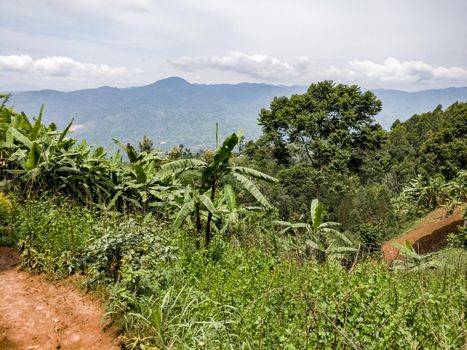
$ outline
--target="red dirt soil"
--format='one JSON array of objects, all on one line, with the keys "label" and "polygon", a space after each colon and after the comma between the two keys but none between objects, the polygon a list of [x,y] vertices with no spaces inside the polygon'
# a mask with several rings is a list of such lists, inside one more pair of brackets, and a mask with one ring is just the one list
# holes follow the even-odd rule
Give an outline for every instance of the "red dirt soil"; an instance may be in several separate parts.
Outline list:
[{"label": "red dirt soil", "polygon": [[393,244],[397,242],[401,244],[406,240],[412,245],[417,253],[421,254],[436,251],[446,246],[447,242],[446,239],[448,234],[456,231],[456,227],[463,225],[463,220],[461,214],[461,208],[456,208],[452,214],[447,215],[444,209],[440,208],[431,212],[421,220],[420,220],[412,231],[402,236],[387,241],[381,248],[386,262],[390,263],[397,259],[401,258],[399,251]]},{"label": "red dirt soil", "polygon": [[103,331],[102,321],[104,313],[98,301],[89,294],[85,294],[70,282],[66,282],[61,285],[50,283],[40,276],[35,276],[18,270],[20,259],[18,252],[12,248],[0,247],[0,350],[33,349],[63,349],[67,350],[88,349],[100,349],[107,350],[120,349],[118,339]]}]

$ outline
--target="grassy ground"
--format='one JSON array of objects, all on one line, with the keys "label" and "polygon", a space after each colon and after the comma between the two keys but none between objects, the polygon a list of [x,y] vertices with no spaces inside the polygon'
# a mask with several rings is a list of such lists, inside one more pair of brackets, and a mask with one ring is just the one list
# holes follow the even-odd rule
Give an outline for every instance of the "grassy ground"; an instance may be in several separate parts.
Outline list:
[{"label": "grassy ground", "polygon": [[61,278],[71,274],[81,274],[86,288],[106,290],[107,306],[115,326],[121,331],[127,348],[159,349],[458,349],[466,346],[465,315],[467,256],[464,250],[448,249],[432,257],[431,261],[390,270],[381,262],[370,260],[359,261],[356,265],[334,261],[319,265],[314,259],[297,255],[293,246],[273,233],[253,233],[234,243],[215,238],[209,252],[197,252],[187,231],[173,232],[168,224],[146,216],[126,216],[114,213],[99,213],[71,203],[57,204],[50,200],[23,203],[17,206],[4,224],[10,242],[16,241],[22,252],[26,269]]}]

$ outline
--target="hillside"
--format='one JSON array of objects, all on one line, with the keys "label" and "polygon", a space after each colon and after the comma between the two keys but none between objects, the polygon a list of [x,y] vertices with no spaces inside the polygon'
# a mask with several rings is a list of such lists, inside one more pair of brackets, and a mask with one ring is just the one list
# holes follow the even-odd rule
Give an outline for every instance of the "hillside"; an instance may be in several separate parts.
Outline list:
[{"label": "hillside", "polygon": [[379,97],[383,104],[383,110],[377,118],[384,128],[389,129],[393,122],[397,119],[403,121],[415,114],[426,112],[434,109],[439,103],[445,108],[457,101],[463,102],[467,101],[467,87],[451,88],[442,89],[435,89],[412,92],[407,92],[398,90],[380,89],[371,90]]},{"label": "hillside", "polygon": [[[271,100],[276,96],[288,96],[306,91],[306,86],[283,86],[247,83],[235,84],[192,84],[180,78],[171,77],[145,86],[121,89],[108,87],[67,92],[48,90],[21,92],[14,93],[9,103],[19,110],[25,111],[29,115],[37,115],[41,104],[45,105],[45,122],[57,122],[60,127],[64,127],[71,118],[75,119],[74,133],[76,137],[106,145],[112,144],[111,137],[124,141],[137,142],[146,134],[153,139],[160,148],[167,149],[181,143],[194,150],[214,146],[214,124],[219,123],[220,137],[224,137],[231,132],[243,127],[248,139],[259,137],[261,131],[256,120],[260,109],[269,106]],[[412,92],[379,89],[374,91],[383,103],[383,110],[377,119],[385,128],[389,128],[395,119],[405,120],[413,114],[432,110],[439,102],[445,106],[455,101],[467,101],[467,87]]]}]

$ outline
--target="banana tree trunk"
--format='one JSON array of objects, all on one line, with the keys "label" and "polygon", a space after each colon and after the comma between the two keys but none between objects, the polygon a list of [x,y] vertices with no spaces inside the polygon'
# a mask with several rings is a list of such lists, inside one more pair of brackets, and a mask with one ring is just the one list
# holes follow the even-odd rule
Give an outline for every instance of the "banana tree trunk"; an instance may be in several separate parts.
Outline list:
[{"label": "banana tree trunk", "polygon": [[[205,238],[205,248],[208,249],[210,241],[212,236],[211,231],[211,224],[213,215],[211,211],[209,211],[207,220]],[[211,185],[211,202],[214,202],[215,194],[215,181],[213,181]]]}]

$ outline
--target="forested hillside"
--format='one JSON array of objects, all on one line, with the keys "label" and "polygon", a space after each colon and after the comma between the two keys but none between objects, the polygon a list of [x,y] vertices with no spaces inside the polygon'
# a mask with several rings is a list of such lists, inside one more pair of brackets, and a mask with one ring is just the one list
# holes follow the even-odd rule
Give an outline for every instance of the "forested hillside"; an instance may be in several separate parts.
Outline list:
[{"label": "forested hillside", "polygon": [[223,137],[240,128],[247,130],[246,137],[250,139],[258,137],[260,131],[257,125],[257,114],[259,109],[267,104],[275,96],[288,95],[304,91],[303,87],[292,87],[245,83],[236,85],[223,84],[217,85],[191,84],[180,78],[168,78],[147,86],[124,89],[105,87],[95,89],[70,92],[40,91],[17,93],[11,97],[10,104],[35,116],[43,103],[47,112],[44,116],[47,122],[55,122],[63,128],[74,117],[76,127],[73,136],[108,146],[112,144],[112,137],[135,143],[146,134],[155,141],[156,147],[166,150],[182,144],[195,151],[215,146],[215,135],[213,131],[216,123],[220,125],[220,135]]},{"label": "forested hillside", "polygon": [[[70,119],[74,117],[73,135],[79,139],[85,139],[91,143],[96,142],[101,145],[110,146],[114,137],[126,142],[136,143],[147,134],[155,143],[156,147],[166,150],[181,144],[195,152],[205,148],[215,146],[214,125],[218,123],[220,136],[224,137],[241,128],[246,129],[246,139],[256,139],[262,134],[257,122],[258,111],[267,106],[274,96],[289,96],[306,91],[306,86],[282,86],[246,83],[238,84],[191,84],[180,78],[168,78],[146,86],[123,89],[106,87],[68,92],[62,92],[49,90],[13,93],[9,104],[36,117],[41,105],[45,106],[44,120],[49,123],[54,122],[64,129]],[[382,111],[374,117],[387,130],[396,119],[405,120],[414,114],[432,110],[438,103],[446,107],[457,101],[467,101],[467,88],[452,88],[447,89],[412,92],[379,89],[373,91],[382,102]]]},{"label": "forested hillside", "polygon": [[[387,240],[403,234],[431,210],[445,210],[446,216],[462,211],[467,218],[467,103],[458,102],[396,122],[386,131],[376,120],[383,107],[378,95],[355,86],[324,81],[310,85],[304,93],[272,98],[257,114],[261,133],[256,141],[245,142],[243,129],[220,137],[212,127],[215,146],[194,155],[177,146],[167,155],[160,153],[149,138],[137,143],[115,142],[116,153],[70,137],[71,121],[63,129],[45,122],[47,106],[34,119],[8,106],[8,96],[2,96],[0,116],[0,245],[16,246],[23,256],[22,269],[60,280],[73,275],[81,287],[104,297],[113,328],[119,332],[122,348],[134,349],[460,349],[466,346],[465,314],[467,258],[466,226],[460,226],[441,237],[437,251],[422,252],[407,242],[397,245],[398,259],[383,262],[381,247]],[[172,79],[169,85],[178,88],[186,82]]]}]

